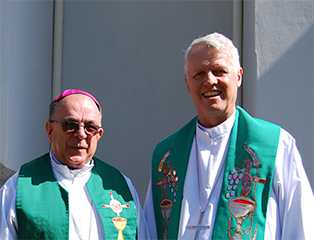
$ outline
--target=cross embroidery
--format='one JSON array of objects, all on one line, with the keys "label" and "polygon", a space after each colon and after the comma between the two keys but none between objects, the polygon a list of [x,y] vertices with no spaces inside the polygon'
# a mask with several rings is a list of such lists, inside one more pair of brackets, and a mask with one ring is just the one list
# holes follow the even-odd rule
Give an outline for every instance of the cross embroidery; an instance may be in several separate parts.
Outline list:
[{"label": "cross embroidery", "polygon": [[111,208],[112,211],[118,214],[117,215],[119,218],[120,216],[121,211],[122,213],[123,208],[128,208],[131,206],[128,204],[122,205],[119,201],[114,199],[113,195],[110,191],[109,194],[111,198],[111,200],[108,206],[108,204],[103,204],[102,207],[107,208]]},{"label": "cross embroidery", "polygon": [[163,175],[163,179],[157,182],[155,182],[155,186],[158,186],[163,185],[164,194],[164,198],[167,198],[167,192],[166,190],[167,184],[175,182],[178,182],[178,177],[173,178],[169,178],[167,172],[167,164],[164,164]]},{"label": "cross embroidery", "polygon": [[248,159],[247,160],[246,168],[245,172],[245,175],[239,180],[243,181],[243,186],[241,196],[247,196],[250,190],[248,190],[249,186],[249,182],[252,181],[256,183],[259,183],[266,184],[266,179],[261,178],[252,176],[250,174],[252,162],[252,160]]}]

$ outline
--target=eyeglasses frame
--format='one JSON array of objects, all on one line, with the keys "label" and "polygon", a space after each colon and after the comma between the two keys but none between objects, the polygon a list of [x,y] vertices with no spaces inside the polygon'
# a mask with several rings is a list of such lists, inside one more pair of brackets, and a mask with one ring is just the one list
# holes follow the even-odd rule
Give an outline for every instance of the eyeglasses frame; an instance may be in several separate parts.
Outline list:
[{"label": "eyeglasses frame", "polygon": [[[62,128],[65,133],[70,133],[74,134],[78,131],[80,126],[81,126],[83,125],[80,125],[77,121],[73,120],[67,120],[59,121],[51,119],[51,120],[48,121],[52,123],[54,122],[62,124]],[[69,122],[71,121],[76,122],[78,127],[76,129],[72,129],[75,131],[71,132],[70,129],[66,130],[64,126],[65,126],[65,122]],[[95,124],[93,125],[97,126],[97,129],[95,133],[91,135],[86,129],[85,124],[83,126],[84,127],[84,131],[86,135],[92,137],[96,135],[100,131],[101,127]]]}]

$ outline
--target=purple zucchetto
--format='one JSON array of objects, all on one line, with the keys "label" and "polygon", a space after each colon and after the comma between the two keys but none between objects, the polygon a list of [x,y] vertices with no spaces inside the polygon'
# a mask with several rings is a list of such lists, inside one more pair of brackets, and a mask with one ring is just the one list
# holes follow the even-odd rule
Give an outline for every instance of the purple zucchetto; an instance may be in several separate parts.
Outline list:
[{"label": "purple zucchetto", "polygon": [[88,92],[76,89],[68,89],[64,91],[51,102],[52,103],[56,101],[60,100],[65,97],[73,94],[81,94],[85,95],[89,97],[96,103],[100,110],[101,108],[101,107],[99,103],[94,96],[89,93]]}]

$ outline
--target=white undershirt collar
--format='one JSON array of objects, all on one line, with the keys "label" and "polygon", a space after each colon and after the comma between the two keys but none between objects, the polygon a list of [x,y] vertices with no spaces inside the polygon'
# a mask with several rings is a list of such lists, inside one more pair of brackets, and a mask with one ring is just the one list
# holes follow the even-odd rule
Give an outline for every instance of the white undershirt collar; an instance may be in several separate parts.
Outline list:
[{"label": "white undershirt collar", "polygon": [[211,128],[207,128],[203,126],[198,122],[197,123],[196,134],[202,139],[209,139],[212,145],[216,145],[218,140],[222,137],[227,133],[230,133],[234,124],[235,118],[235,112],[237,111],[234,111],[234,112],[227,120],[220,124],[216,126]]},{"label": "white undershirt collar", "polygon": [[73,178],[74,177],[85,175],[85,174],[90,172],[94,166],[94,160],[92,159],[80,169],[69,169],[68,166],[65,165],[60,162],[54,155],[52,149],[50,152],[51,164],[52,162],[52,168],[65,178],[69,177],[70,174]]}]

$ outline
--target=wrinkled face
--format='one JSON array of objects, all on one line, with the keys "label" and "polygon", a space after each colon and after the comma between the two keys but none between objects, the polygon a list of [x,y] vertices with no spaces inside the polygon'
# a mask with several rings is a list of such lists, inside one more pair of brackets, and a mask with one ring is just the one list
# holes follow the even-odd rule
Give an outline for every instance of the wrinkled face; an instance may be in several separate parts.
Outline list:
[{"label": "wrinkled face", "polygon": [[88,162],[89,162],[94,155],[97,148],[97,144],[103,133],[102,127],[94,136],[87,135],[84,128],[84,125],[92,123],[101,126],[101,120],[100,113],[94,101],[87,96],[80,94],[73,94],[62,99],[58,104],[54,113],[53,120],[61,122],[64,120],[73,120],[79,123],[80,126],[77,131],[71,132],[64,132],[62,124],[57,122],[46,122],[46,129],[47,135],[52,147],[52,150],[56,158],[62,163],[66,165],[70,168],[81,168]]},{"label": "wrinkled face", "polygon": [[191,51],[188,57],[186,67],[185,81],[188,91],[191,95],[199,115],[199,122],[205,127],[213,127],[218,125],[223,122],[231,116],[235,110],[237,94],[237,89],[241,86],[242,78],[242,68],[235,68],[231,58],[224,52],[220,51],[213,47],[201,46],[196,46]]}]

